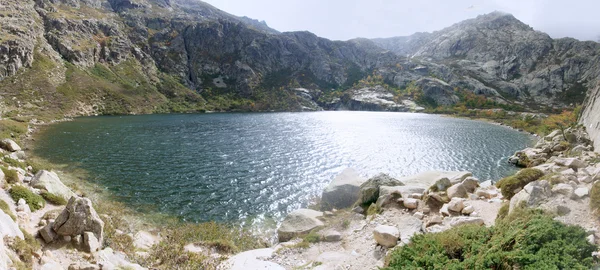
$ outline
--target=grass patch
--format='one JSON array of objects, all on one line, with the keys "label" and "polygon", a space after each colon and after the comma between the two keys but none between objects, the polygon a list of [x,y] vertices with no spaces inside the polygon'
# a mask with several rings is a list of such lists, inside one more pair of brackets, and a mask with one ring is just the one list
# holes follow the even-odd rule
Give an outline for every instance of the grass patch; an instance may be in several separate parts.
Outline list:
[{"label": "grass patch", "polygon": [[51,193],[46,191],[42,191],[40,195],[47,201],[52,204],[54,205],[58,205],[58,206],[67,204],[67,200],[66,200],[62,197]]},{"label": "grass patch", "polygon": [[17,219],[15,215],[14,215],[10,209],[9,205],[5,201],[0,199],[0,210],[2,210],[5,214],[9,215],[15,222]]},{"label": "grass patch", "polygon": [[226,252],[238,252],[253,249],[266,247],[266,244],[246,230],[228,225],[212,222],[197,224],[184,224],[180,223],[171,225],[162,235],[170,235],[150,250],[150,257],[155,259],[153,267],[161,269],[195,269],[204,268],[203,264],[206,259],[203,255],[184,252],[183,247],[190,243],[199,243],[210,244],[217,249]]},{"label": "grass patch", "polygon": [[522,189],[526,185],[531,182],[535,181],[542,177],[544,174],[541,170],[529,168],[527,168],[520,171],[516,174],[512,176],[506,177],[497,182],[496,186],[501,189],[502,194],[504,198],[508,199],[512,198],[515,194],[517,190]]},{"label": "grass patch", "polygon": [[24,169],[26,168],[25,163],[23,163],[19,161],[8,157],[4,157],[3,160],[3,162],[10,166],[15,167],[21,168]]},{"label": "grass patch", "polygon": [[43,197],[39,195],[34,193],[27,188],[22,186],[13,186],[9,191],[10,196],[16,203],[19,199],[23,198],[29,206],[32,211],[37,211],[45,206],[45,201]]},{"label": "grass patch", "polygon": [[473,225],[460,226],[441,233],[426,234],[413,236],[411,244],[394,249],[389,257],[386,269],[591,269],[593,262],[591,253],[597,249],[586,241],[586,233],[582,227],[565,225],[538,210],[524,209],[517,211],[503,219],[498,219],[495,226],[490,228]]},{"label": "grass patch", "polygon": [[25,239],[21,239],[16,237],[10,242],[8,246],[16,253],[23,264],[21,267],[25,267],[22,269],[33,269],[33,255],[40,247],[39,243],[35,239],[32,235],[25,231],[25,230],[21,229]]},{"label": "grass patch", "polygon": [[600,208],[600,181],[599,183],[598,181],[594,183],[590,191],[590,205],[591,209],[597,213]]},{"label": "grass patch", "polygon": [[2,119],[4,120],[0,120],[0,139],[9,138],[14,138],[15,142],[19,143],[17,142],[18,138],[22,135],[26,133],[27,131],[28,124],[10,119]]},{"label": "grass patch", "polygon": [[10,170],[4,167],[1,167],[0,169],[1,169],[5,176],[5,179],[8,184],[14,184],[19,182],[18,173],[14,170]]}]

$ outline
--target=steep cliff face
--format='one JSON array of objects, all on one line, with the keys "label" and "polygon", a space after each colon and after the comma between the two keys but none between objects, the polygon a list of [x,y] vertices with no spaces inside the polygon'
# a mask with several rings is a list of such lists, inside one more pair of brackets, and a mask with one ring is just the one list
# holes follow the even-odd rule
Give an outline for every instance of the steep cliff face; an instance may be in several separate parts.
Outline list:
[{"label": "steep cliff face", "polygon": [[587,131],[594,143],[595,151],[600,151],[600,83],[594,88],[589,90],[587,94],[586,100],[584,104],[584,109],[580,117],[580,123],[585,126]]}]

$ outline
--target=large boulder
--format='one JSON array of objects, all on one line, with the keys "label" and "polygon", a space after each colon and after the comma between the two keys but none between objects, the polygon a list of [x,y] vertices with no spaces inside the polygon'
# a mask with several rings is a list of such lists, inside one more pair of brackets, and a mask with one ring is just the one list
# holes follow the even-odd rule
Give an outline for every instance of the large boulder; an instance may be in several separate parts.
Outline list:
[{"label": "large boulder", "polygon": [[420,234],[422,232],[423,222],[418,218],[412,216],[402,215],[396,224],[400,233],[401,241],[406,244],[410,243],[410,239],[416,234]]},{"label": "large boulder", "polygon": [[447,194],[449,198],[466,198],[468,193],[466,188],[464,187],[463,183],[458,183],[453,185],[447,189]]},{"label": "large boulder", "polygon": [[102,265],[102,269],[121,269],[142,270],[146,270],[148,269],[143,267],[138,264],[131,263],[127,258],[125,254],[121,252],[112,250],[111,248],[105,248],[97,253],[95,257],[97,263]]},{"label": "large boulder", "polygon": [[400,233],[398,229],[398,228],[392,226],[382,225],[378,225],[373,231],[373,235],[376,242],[380,245],[389,248],[396,246],[399,238],[400,238]]},{"label": "large boulder", "polygon": [[406,186],[421,187],[425,189],[428,189],[434,185],[439,179],[446,178],[450,181],[450,185],[448,187],[453,183],[457,183],[472,175],[470,172],[464,171],[427,171],[418,174],[404,177],[397,179],[400,181],[406,185]]},{"label": "large boulder", "polygon": [[587,163],[576,158],[560,158],[553,161],[558,165],[568,167],[575,170],[580,168],[584,168],[588,166]]},{"label": "large boulder", "polygon": [[534,148],[527,148],[516,152],[513,156],[509,157],[508,162],[516,166],[525,168],[528,167],[532,167],[537,166],[545,162],[548,158],[548,154],[543,151],[545,150]]},{"label": "large boulder", "polygon": [[552,194],[552,188],[550,184],[545,180],[541,180],[539,181],[535,181],[528,184],[520,191],[511,198],[510,203],[509,213],[511,213],[518,207],[522,205],[529,207],[536,207],[547,200]]},{"label": "large boulder", "polygon": [[387,186],[381,186],[380,188],[379,195],[380,197],[392,194],[398,194],[402,196],[400,197],[407,198],[413,194],[422,194],[424,193],[426,189],[422,187],[418,186],[395,186],[391,187]]},{"label": "large boulder", "polygon": [[360,192],[359,203],[362,205],[367,205],[374,202],[379,198],[380,194],[380,186],[387,186],[389,187],[394,186],[404,186],[404,184],[398,180],[389,176],[389,175],[382,173],[371,178],[364,183],[360,187]]},{"label": "large boulder", "polygon": [[9,215],[0,210],[0,238],[9,237],[17,237],[24,240],[24,236],[22,232],[17,224]]},{"label": "large boulder", "polygon": [[292,238],[308,234],[312,230],[324,227],[324,223],[320,219],[324,214],[321,212],[309,209],[298,209],[288,214],[282,223],[278,230],[278,238],[280,242],[285,242],[291,240]]},{"label": "large boulder", "polygon": [[66,236],[77,236],[82,234],[85,232],[92,232],[98,241],[102,244],[104,223],[100,218],[93,207],[91,202],[88,198],[72,197],[71,198],[65,208],[57,218],[51,228],[59,235]]},{"label": "large boulder", "polygon": [[0,147],[11,152],[21,151],[21,148],[17,143],[10,139],[2,139],[4,140],[0,141]]},{"label": "large boulder", "polygon": [[471,224],[483,226],[485,223],[483,219],[479,217],[478,217],[456,216],[458,217],[449,217],[445,219],[444,220],[444,224],[451,227],[455,227],[463,225]]},{"label": "large boulder", "polygon": [[275,250],[270,248],[265,248],[263,249],[251,250],[237,254],[222,262],[217,268],[219,270],[247,270],[251,269],[272,270],[284,270],[285,268],[275,263],[266,261],[270,258],[274,256]]},{"label": "large boulder", "polygon": [[35,174],[35,175],[32,179],[30,184],[35,188],[42,189],[48,191],[48,192],[62,197],[66,200],[68,200],[73,197],[77,195],[73,192],[72,192],[70,188],[63,184],[56,173],[44,170],[42,170]]},{"label": "large boulder", "polygon": [[322,194],[321,201],[321,210],[330,210],[333,208],[346,208],[352,206],[359,199],[360,187],[367,180],[362,177],[353,169],[347,168],[338,175],[334,179],[325,189]]}]

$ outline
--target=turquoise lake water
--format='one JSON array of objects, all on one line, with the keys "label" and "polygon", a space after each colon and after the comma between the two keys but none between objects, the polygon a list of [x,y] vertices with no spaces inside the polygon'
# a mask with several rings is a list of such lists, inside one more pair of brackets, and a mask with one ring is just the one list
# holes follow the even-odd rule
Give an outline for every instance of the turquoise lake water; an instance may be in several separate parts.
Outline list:
[{"label": "turquoise lake water", "polygon": [[288,212],[307,205],[343,168],[352,167],[366,177],[382,172],[399,177],[430,170],[468,170],[481,180],[498,179],[515,171],[506,161],[511,154],[531,144],[531,137],[508,128],[483,122],[423,114],[372,112],[316,112],[312,113],[243,113],[86,117],[50,126],[41,135],[36,144],[35,154],[57,163],[65,163],[88,171],[91,176],[89,180],[106,188],[120,200],[137,208],[175,215],[187,221],[246,221],[250,223],[281,220]]}]

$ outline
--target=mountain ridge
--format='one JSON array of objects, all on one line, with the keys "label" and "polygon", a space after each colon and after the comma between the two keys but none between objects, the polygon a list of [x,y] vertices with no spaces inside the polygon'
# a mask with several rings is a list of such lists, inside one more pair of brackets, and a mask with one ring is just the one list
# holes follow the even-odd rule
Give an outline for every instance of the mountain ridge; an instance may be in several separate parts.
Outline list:
[{"label": "mountain ridge", "polygon": [[[464,21],[438,31],[386,39],[354,39],[346,41],[331,41],[306,31],[280,32],[257,20],[232,15],[201,1],[183,0],[29,0],[20,5],[7,0],[0,0],[5,13],[12,12],[11,16],[1,17],[9,26],[0,30],[6,38],[0,41],[0,54],[6,59],[0,63],[0,94],[6,97],[0,111],[28,115],[40,115],[49,107],[57,115],[77,115],[174,111],[233,110],[294,110],[348,107],[343,104],[372,76],[382,79],[376,83],[395,95],[397,100],[415,99],[402,93],[414,84],[433,105],[451,105],[459,99],[456,91],[470,91],[501,104],[512,104],[533,108],[560,108],[583,102],[586,89],[595,84],[600,70],[598,43],[565,39],[552,39],[546,34],[535,30],[508,14],[495,12]],[[299,96],[298,88],[308,90]],[[23,78],[25,73],[34,80]]]}]

